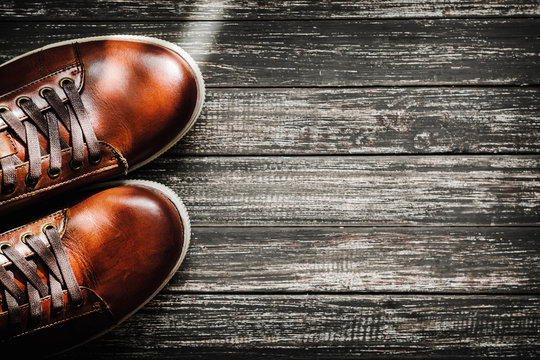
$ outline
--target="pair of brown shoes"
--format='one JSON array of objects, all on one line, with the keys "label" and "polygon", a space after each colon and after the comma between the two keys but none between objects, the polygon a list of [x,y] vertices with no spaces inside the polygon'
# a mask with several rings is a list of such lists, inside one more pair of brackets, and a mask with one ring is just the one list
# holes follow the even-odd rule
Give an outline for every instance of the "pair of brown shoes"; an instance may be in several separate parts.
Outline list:
[{"label": "pair of brown shoes", "polygon": [[173,44],[152,38],[128,36],[113,36],[81,39],[47,46],[14,59],[0,66],[0,303],[0,345],[3,355],[51,355],[89,340],[117,325],[144,305],[161,289],[177,270],[186,253],[190,237],[190,223],[185,207],[178,197],[164,185],[145,181],[124,181],[88,186],[110,178],[124,174],[147,163],[175,144],[191,127],[200,113],[204,97],[204,84],[198,67],[188,54]]}]

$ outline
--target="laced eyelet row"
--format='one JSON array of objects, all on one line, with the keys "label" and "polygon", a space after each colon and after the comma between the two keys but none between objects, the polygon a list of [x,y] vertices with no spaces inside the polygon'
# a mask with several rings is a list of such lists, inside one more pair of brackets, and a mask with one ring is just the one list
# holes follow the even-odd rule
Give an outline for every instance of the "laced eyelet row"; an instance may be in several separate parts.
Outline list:
[{"label": "laced eyelet row", "polygon": [[[82,307],[85,301],[71,269],[65,267],[70,266],[64,251],[60,252],[60,258],[58,251],[54,251],[53,248],[59,249],[60,239],[57,226],[52,223],[48,223],[41,227],[41,232],[46,236],[50,246],[50,250],[44,250],[44,244],[37,247],[36,241],[41,245],[41,239],[29,231],[20,236],[20,241],[33,251],[35,258],[40,258],[53,274],[50,281],[54,279],[57,283],[60,275],[64,280],[60,280],[67,289],[71,301],[68,306],[73,309],[77,309]],[[5,249],[13,246],[8,242],[0,242],[0,255],[3,255],[13,262],[13,266],[21,270],[23,275],[27,277],[28,281],[32,282],[32,278],[36,281],[35,274],[29,277],[28,273],[24,270],[28,271],[28,267],[21,267],[21,262],[30,261],[35,261],[35,259],[29,260],[21,253],[14,249],[7,252]],[[13,318],[9,317],[15,324],[21,321],[20,310],[17,306],[23,305],[24,298],[11,292],[11,296],[17,296],[18,300],[13,300],[8,303],[8,312],[13,311],[17,314]],[[51,301],[50,311],[52,316],[57,316],[63,313],[66,309],[66,304],[63,300],[61,306],[53,306],[54,302]],[[6,281],[15,284],[10,278],[4,268],[1,269],[3,273],[1,281],[5,287],[3,290],[9,292],[13,287],[6,285]],[[44,284],[45,290],[34,288],[33,292],[39,292],[41,298],[47,294],[47,292],[52,291],[51,285]],[[43,251],[48,251],[58,262],[53,261],[54,266],[61,266],[56,268],[60,273],[55,272],[51,266],[50,257],[43,256]],[[37,316],[28,317],[28,321],[31,326],[41,321],[41,313]],[[26,301],[34,301],[34,305],[30,304],[30,306],[35,306],[35,297],[28,295]],[[14,308],[13,301],[17,301]],[[35,265],[31,265],[36,269]],[[7,296],[6,292],[3,296]],[[56,231],[49,233],[52,230]]]},{"label": "laced eyelet row", "polygon": [[[55,229],[58,230],[57,226],[56,225],[52,223],[49,223],[42,226],[41,232],[45,234],[47,230]],[[26,244],[27,243],[26,240],[28,237],[33,235],[32,233],[28,232],[21,235],[20,239],[22,243]]]},{"label": "laced eyelet row", "polygon": [[[42,228],[41,231],[45,234],[47,230],[55,229],[58,230],[58,228],[55,224],[51,223],[47,223],[49,224],[45,224]],[[34,235],[28,231],[20,236],[20,239],[22,243],[27,244],[27,243],[26,239],[30,236]],[[7,242],[0,242],[0,254],[4,255],[3,254],[3,248],[5,247],[12,246],[11,243]]]},{"label": "laced eyelet row", "polygon": [[[52,180],[59,178],[62,172],[61,169],[54,171],[48,167],[47,172],[48,177]],[[31,182],[27,173],[25,176],[25,185],[30,188],[35,188],[40,179],[32,181]],[[9,187],[3,187],[2,192],[4,195],[8,195],[14,192],[16,187],[17,186],[13,185]],[[69,163],[70,168],[74,171],[78,171],[83,168],[83,164],[78,165],[71,161]],[[89,159],[89,162],[93,165],[97,165],[101,162],[102,158],[101,156],[95,159]]]},{"label": "laced eyelet row", "polygon": [[[22,103],[26,101],[30,101],[31,99],[27,96],[20,96],[15,101],[17,106],[21,107]],[[38,90],[38,92],[41,97],[44,98],[44,93],[48,91],[55,91],[50,87],[44,87]],[[62,87],[67,83],[74,83],[74,81],[70,78],[62,78],[59,82],[60,87]],[[10,111],[12,110],[7,106],[5,105],[0,105],[0,111],[3,109]]]},{"label": "laced eyelet row", "polygon": [[[55,171],[54,171],[49,168],[47,170],[48,177],[53,180],[58,178],[61,174],[61,170]],[[25,185],[30,188],[35,188],[39,181],[39,178],[38,180],[30,181],[28,174],[26,174],[25,177]],[[10,187],[5,187],[5,185],[2,189],[2,194],[7,195],[11,194],[15,191],[16,187],[15,185],[11,185]],[[80,169],[82,166],[78,168]]]},{"label": "laced eyelet row", "polygon": [[[41,88],[38,92],[41,97],[44,97],[44,93],[47,91],[54,91],[53,88],[47,86],[42,88]],[[67,83],[74,83],[74,81],[70,78],[63,78],[59,81],[59,85],[62,87]],[[22,101],[26,101],[31,100],[28,96],[21,96],[16,99],[16,103],[19,107],[19,105]],[[10,107],[6,105],[0,105],[0,111],[2,110],[6,110],[11,111]]]},{"label": "laced eyelet row", "polygon": [[[71,125],[76,124],[81,127],[88,147],[88,155],[87,160],[90,165],[98,165],[102,160],[102,155],[99,150],[97,140],[89,125],[84,107],[74,86],[75,82],[72,78],[64,77],[57,82],[61,88],[63,88],[72,106],[74,106],[75,118],[80,121],[73,123],[73,118],[69,120],[70,117],[67,112],[58,110],[62,105],[62,100],[55,94],[48,94],[55,91],[53,88],[48,86],[43,87],[38,90],[39,95],[50,103],[55,112],[58,122],[61,119],[70,132],[69,121],[72,121]],[[41,124],[36,121],[38,109],[31,98],[27,96],[20,96],[15,101],[16,105],[24,111],[28,116],[33,126],[30,130],[37,135],[35,124]],[[36,188],[42,175],[37,175],[36,171],[37,161],[36,152],[34,149],[34,156],[30,151],[29,167],[28,172],[25,177],[25,185],[29,188]],[[69,162],[70,168],[74,171],[78,171],[83,168],[84,163],[82,159],[81,149],[85,144],[81,137],[77,137],[77,142],[72,144],[73,152],[73,157]],[[59,157],[55,157],[54,164],[51,152],[50,162],[47,172],[49,179],[54,180],[59,178],[62,172],[61,167],[61,161]],[[16,129],[15,123],[18,121],[13,115],[9,106],[4,105],[0,105],[0,112],[2,112],[2,118],[9,128]],[[1,194],[8,195],[15,191],[18,186],[10,181],[2,185]],[[15,132],[20,139],[28,139],[28,129],[24,132],[18,124],[19,130]],[[4,159],[7,165],[8,163],[13,170],[13,162],[20,163],[20,159]],[[60,142],[63,143],[62,149],[68,146],[65,141],[60,138]],[[50,121],[47,114],[41,114],[45,117],[45,122]],[[32,135],[31,140],[36,141],[37,139],[36,135]],[[39,127],[44,132],[43,126],[48,126],[46,124]],[[6,110],[11,114],[3,114]],[[57,150],[53,153],[59,156]],[[78,117],[83,114],[82,120]],[[11,177],[13,180],[14,176],[12,173]],[[55,132],[58,134],[58,127]],[[30,177],[30,173],[35,174]],[[48,127],[46,131],[50,131]],[[50,132],[48,136],[52,136]]]}]

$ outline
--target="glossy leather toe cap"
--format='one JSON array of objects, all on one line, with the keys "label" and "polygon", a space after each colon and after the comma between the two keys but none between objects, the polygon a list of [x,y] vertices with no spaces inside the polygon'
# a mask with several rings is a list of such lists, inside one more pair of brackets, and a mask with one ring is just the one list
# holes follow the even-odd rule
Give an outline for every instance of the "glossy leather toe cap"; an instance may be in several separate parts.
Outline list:
[{"label": "glossy leather toe cap", "polygon": [[97,137],[119,149],[125,157],[131,167],[140,165],[173,143],[190,127],[202,100],[203,86],[195,70],[185,58],[174,49],[148,42],[119,40],[102,40],[81,43],[77,45],[85,71],[85,84],[81,95],[91,114]]},{"label": "glossy leather toe cap", "polygon": [[70,257],[75,274],[80,284],[94,290],[108,305],[116,321],[120,321],[145,303],[169,280],[181,260],[184,244],[186,227],[175,205],[167,197],[153,189],[142,186],[120,186],[107,189],[94,194],[70,208],[63,241]]}]

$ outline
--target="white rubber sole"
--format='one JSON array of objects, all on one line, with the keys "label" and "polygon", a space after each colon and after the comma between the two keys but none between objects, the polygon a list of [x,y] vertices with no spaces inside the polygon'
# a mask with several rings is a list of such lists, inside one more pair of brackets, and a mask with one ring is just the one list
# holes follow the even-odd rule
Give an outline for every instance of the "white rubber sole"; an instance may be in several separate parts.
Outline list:
[{"label": "white rubber sole", "polygon": [[154,160],[172,147],[189,131],[201,113],[205,97],[205,86],[201,71],[195,61],[184,49],[173,43],[156,38],[136,35],[111,35],[107,36],[99,36],[82,38],[58,42],[30,51],[1,64],[0,67],[20,59],[24,57],[38,52],[44,50],[60,46],[93,41],[112,40],[121,40],[138,42],[156,45],[167,49],[177,53],[180,57],[184,58],[195,73],[198,94],[196,103],[195,110],[186,127],[170,142],[149,158],[142,162],[129,167],[128,172],[135,170]]}]

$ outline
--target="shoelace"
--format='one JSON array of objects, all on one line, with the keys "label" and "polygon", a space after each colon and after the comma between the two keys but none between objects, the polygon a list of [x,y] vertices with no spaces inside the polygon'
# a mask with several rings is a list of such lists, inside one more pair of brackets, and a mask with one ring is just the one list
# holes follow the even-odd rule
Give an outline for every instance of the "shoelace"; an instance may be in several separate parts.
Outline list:
[{"label": "shoelace", "polygon": [[[59,119],[71,135],[72,157],[69,165],[75,170],[81,169],[84,159],[84,146],[86,141],[90,163],[97,164],[101,159],[101,150],[87,113],[73,80],[66,78],[60,81],[60,85],[64,91],[71,106],[66,106],[58,95],[52,88],[46,87],[39,91],[40,95],[47,101],[51,109],[42,113],[36,104],[29,97],[21,97],[17,99],[16,103],[28,117],[23,123],[6,107],[1,107],[0,116],[22,144],[26,146],[29,169],[26,179],[26,185],[34,188],[42,175],[41,164],[41,157],[47,154],[39,144],[38,129],[48,139],[49,147],[49,162],[48,175],[52,180],[60,175],[62,163],[62,149],[70,147],[60,135],[59,124]],[[0,168],[2,172],[2,193],[8,194],[14,191],[16,183],[16,165],[22,163],[19,158],[14,154],[0,159]]]},{"label": "shoelace", "polygon": [[[43,229],[49,244],[50,248],[39,238],[32,234],[25,234],[22,239],[24,243],[34,251],[34,259],[27,259],[17,250],[7,243],[0,244],[0,252],[12,262],[7,269],[0,264],[0,289],[3,295],[3,308],[7,308],[10,325],[17,326],[21,324],[22,320],[20,305],[29,304],[29,320],[35,323],[41,319],[41,299],[50,295],[51,299],[51,314],[56,315],[64,311],[64,299],[63,290],[66,289],[70,300],[70,304],[76,307],[82,306],[83,298],[81,290],[77,282],[61,241],[59,233],[55,225],[47,225]],[[48,287],[38,275],[36,262],[38,258],[48,271]],[[26,281],[26,293],[21,289],[14,280],[14,271],[18,271]]]}]

